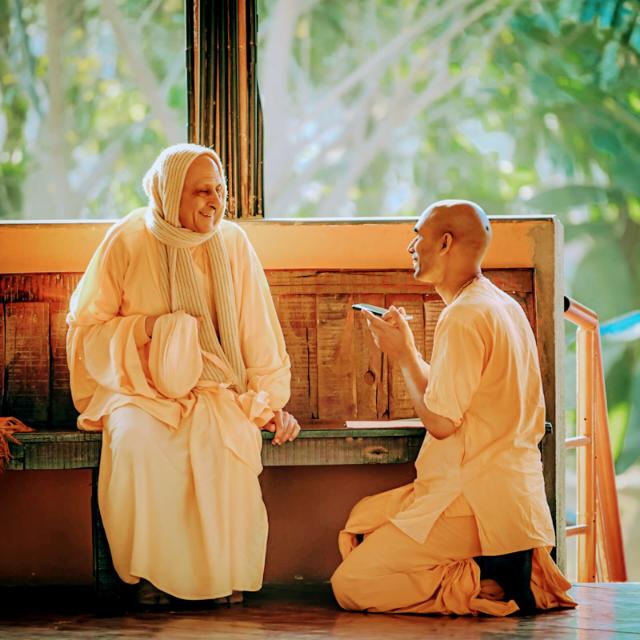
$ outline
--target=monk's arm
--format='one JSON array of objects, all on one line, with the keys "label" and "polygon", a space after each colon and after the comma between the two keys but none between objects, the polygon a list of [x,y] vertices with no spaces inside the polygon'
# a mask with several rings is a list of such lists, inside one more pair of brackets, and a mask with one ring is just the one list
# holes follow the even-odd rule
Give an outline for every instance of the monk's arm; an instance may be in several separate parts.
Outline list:
[{"label": "monk's arm", "polygon": [[452,421],[429,410],[425,403],[424,398],[429,381],[430,365],[423,360],[417,349],[413,348],[399,363],[400,368],[408,391],[417,414],[429,433],[437,439],[444,439],[453,434],[456,428]]},{"label": "monk's arm", "polygon": [[418,416],[430,434],[437,439],[443,439],[453,434],[456,428],[452,421],[429,410],[425,402],[424,398],[430,378],[431,368],[429,364],[425,362],[416,346],[411,330],[407,322],[404,318],[404,310],[392,306],[381,320],[366,311],[364,312],[375,343],[381,350],[397,363],[401,370],[414,407]]}]

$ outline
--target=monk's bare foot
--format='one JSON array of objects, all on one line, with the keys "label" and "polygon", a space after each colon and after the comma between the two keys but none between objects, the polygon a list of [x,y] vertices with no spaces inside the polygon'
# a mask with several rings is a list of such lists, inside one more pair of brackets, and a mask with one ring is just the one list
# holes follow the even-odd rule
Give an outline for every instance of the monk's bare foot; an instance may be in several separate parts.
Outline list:
[{"label": "monk's bare foot", "polygon": [[142,578],[138,584],[136,595],[136,603],[143,606],[167,606],[171,602],[168,594],[160,590],[148,581]]},{"label": "monk's bare foot", "polygon": [[238,604],[243,602],[243,591],[234,591],[228,596],[216,598],[212,601],[216,604]]}]

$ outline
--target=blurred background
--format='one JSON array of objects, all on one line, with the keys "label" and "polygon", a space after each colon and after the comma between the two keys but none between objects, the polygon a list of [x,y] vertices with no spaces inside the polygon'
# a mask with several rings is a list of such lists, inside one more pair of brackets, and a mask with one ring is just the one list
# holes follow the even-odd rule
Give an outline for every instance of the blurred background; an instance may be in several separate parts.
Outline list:
[{"label": "blurred background", "polygon": [[[565,226],[565,292],[595,310],[601,317],[610,425],[630,580],[640,580],[640,0],[259,0],[259,81],[264,119],[265,212],[268,218],[323,217],[417,216],[426,205],[440,198],[458,197],[476,200],[491,215],[557,214]],[[29,220],[117,218],[144,203],[140,180],[161,147],[186,139],[185,18],[182,0],[0,0],[0,218]],[[567,323],[567,430],[575,429],[575,333]],[[568,521],[575,518],[574,453],[568,459]],[[574,558],[575,537],[569,541],[569,558]]]}]

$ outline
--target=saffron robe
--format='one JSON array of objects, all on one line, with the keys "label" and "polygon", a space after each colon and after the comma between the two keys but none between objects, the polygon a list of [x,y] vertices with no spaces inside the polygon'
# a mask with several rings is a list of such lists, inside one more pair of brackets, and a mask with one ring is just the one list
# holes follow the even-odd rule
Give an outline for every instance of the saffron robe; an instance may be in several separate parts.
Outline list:
[{"label": "saffron robe", "polygon": [[[363,500],[355,506],[338,541],[345,561],[333,577],[335,595],[346,608],[421,612],[490,613],[503,616],[518,609],[514,604],[494,603],[478,598],[480,591],[479,569],[471,557],[479,555],[499,555],[534,548],[534,575],[541,576],[536,583],[552,586],[533,589],[539,607],[574,605],[564,592],[570,587],[547,553],[556,541],[550,512],[546,499],[539,443],[545,432],[545,409],[536,344],[532,329],[520,305],[482,276],[463,289],[443,311],[436,326],[430,373],[424,401],[429,410],[454,422],[455,432],[441,441],[427,434],[416,461],[416,479],[412,484]],[[452,530],[457,526],[460,538],[470,541],[469,553],[456,554],[451,548]],[[378,595],[372,600],[371,581],[389,584],[386,601]],[[371,535],[384,528],[384,532],[365,542],[350,561],[350,555],[357,547],[357,534]],[[412,567],[412,580],[396,584],[393,577],[406,573]]]},{"label": "saffron robe", "polygon": [[[137,209],[114,225],[98,248],[71,299],[68,320],[67,352],[73,400],[79,412],[78,428],[104,431],[99,478],[99,504],[116,571],[124,582],[137,583],[142,577],[173,596],[186,599],[206,599],[229,595],[233,590],[250,591],[261,588],[267,537],[267,520],[258,480],[261,469],[261,427],[288,401],[290,389],[290,363],[264,271],[242,228],[226,220],[219,227],[230,259],[242,354],[247,372],[247,391],[240,394],[231,386],[201,379],[202,354],[197,337],[197,320],[183,312],[172,313],[165,307],[159,281],[161,246],[145,226],[143,209]],[[211,268],[203,245],[192,250],[201,286],[209,296],[215,325],[215,302],[211,297]],[[158,316],[151,341],[145,334],[145,317]]]}]

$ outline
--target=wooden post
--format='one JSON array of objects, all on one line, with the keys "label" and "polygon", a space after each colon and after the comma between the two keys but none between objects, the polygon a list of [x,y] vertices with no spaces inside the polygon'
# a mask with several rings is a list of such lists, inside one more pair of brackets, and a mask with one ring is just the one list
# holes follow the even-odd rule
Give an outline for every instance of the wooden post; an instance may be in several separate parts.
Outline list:
[{"label": "wooden post", "polygon": [[221,157],[226,172],[228,191],[227,216],[233,218],[254,218],[263,216],[262,195],[262,122],[258,92],[256,66],[257,17],[254,0],[187,0],[187,53],[189,120],[189,140],[215,149]]},{"label": "wooden post", "polygon": [[92,472],[92,496],[91,501],[92,523],[93,553],[94,585],[96,596],[100,602],[105,603],[114,602],[122,597],[124,584],[119,578],[114,569],[109,547],[99,511],[98,500],[98,468],[94,468]]},{"label": "wooden post", "polygon": [[580,480],[578,484],[578,523],[586,526],[585,534],[578,538],[578,581],[583,582],[596,582],[596,544],[595,465],[595,432],[594,428],[595,414],[595,397],[594,393],[595,371],[594,331],[580,326],[577,331],[577,369],[578,373],[577,390],[577,435],[582,436],[587,440],[587,444],[577,450],[577,475]]}]

